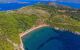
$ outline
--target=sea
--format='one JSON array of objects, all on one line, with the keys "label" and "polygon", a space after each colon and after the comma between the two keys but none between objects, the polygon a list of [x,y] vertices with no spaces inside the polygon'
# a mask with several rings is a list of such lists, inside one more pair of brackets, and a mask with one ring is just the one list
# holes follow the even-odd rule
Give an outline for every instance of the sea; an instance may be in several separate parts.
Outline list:
[{"label": "sea", "polygon": [[[42,2],[41,1],[39,2],[40,1],[36,1],[28,2],[30,1],[23,3],[0,3],[0,11],[1,11],[14,10],[16,10],[26,6],[34,5],[35,4]],[[54,3],[60,4],[66,6],[68,6],[74,8],[80,9],[80,3],[76,3],[64,2],[56,2]],[[48,3],[50,1],[42,1],[43,3]]]},{"label": "sea", "polygon": [[4,11],[13,10],[17,10],[21,8],[26,6],[30,6],[36,4],[38,2],[27,2],[25,3],[0,3],[0,11]]},{"label": "sea", "polygon": [[22,40],[24,47],[25,50],[80,50],[80,36],[68,31],[63,31],[57,30],[53,28],[49,27],[43,27],[38,29],[37,29],[31,32],[23,37],[22,36]]}]

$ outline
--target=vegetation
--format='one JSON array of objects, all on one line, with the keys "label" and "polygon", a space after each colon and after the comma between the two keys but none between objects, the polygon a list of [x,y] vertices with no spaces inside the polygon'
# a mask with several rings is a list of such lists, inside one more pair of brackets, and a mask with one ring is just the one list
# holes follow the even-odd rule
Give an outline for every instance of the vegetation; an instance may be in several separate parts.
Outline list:
[{"label": "vegetation", "polygon": [[19,35],[22,31],[23,32],[28,29],[34,26],[37,26],[39,24],[45,23],[53,27],[57,27],[61,29],[65,28],[63,29],[68,30],[75,32],[80,32],[80,11],[79,10],[75,10],[71,8],[62,8],[61,6],[61,9],[58,5],[57,7],[53,5],[53,6],[46,5],[40,4],[37,5],[28,7],[25,7],[19,10],[12,11],[0,12],[0,50],[14,50],[15,48],[16,47],[12,44],[14,43],[18,46],[20,44],[20,40],[19,37],[20,39]]},{"label": "vegetation", "polygon": [[12,42],[17,44],[18,45],[20,44],[20,40],[19,37],[20,39],[19,34],[20,33],[26,30],[27,29],[31,28],[34,24],[35,26],[35,22],[37,18],[35,15],[29,16],[28,16],[24,14],[8,13],[7,12],[5,13],[0,13],[0,50],[13,50],[14,48],[12,47],[14,47],[12,43],[11,45],[10,41],[9,43],[7,39],[11,40]]}]

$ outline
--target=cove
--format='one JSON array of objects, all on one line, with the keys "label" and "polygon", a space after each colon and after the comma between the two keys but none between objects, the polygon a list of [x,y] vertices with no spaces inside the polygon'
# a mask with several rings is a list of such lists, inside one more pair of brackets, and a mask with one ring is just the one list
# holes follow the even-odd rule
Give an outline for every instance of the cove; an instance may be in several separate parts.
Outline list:
[{"label": "cove", "polygon": [[80,50],[80,36],[68,31],[62,31],[53,29],[55,28],[47,27],[43,27],[41,28],[40,28],[29,33],[23,37],[22,36],[22,40],[24,47],[25,50]]}]

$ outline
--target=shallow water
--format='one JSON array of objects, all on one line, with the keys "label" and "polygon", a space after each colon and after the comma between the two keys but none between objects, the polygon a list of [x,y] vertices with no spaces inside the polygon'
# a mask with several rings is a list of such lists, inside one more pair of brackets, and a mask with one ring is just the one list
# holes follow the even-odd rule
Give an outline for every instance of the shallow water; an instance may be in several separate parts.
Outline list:
[{"label": "shallow water", "polygon": [[27,35],[25,35],[22,39],[24,45],[24,49],[27,50],[80,50],[80,36],[78,35],[76,35],[70,32],[66,31],[62,31],[56,30],[52,28],[48,27],[44,27],[39,29],[38,29],[31,32]]}]

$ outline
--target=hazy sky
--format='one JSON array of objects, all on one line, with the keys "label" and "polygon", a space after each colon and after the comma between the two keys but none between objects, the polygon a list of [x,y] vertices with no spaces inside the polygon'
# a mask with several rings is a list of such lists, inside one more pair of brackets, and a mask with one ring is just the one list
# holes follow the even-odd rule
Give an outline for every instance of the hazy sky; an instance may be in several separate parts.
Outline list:
[{"label": "hazy sky", "polygon": [[[0,0],[0,3],[5,2],[13,2],[24,1],[24,2],[29,1],[53,1],[55,0]],[[80,0],[56,0],[56,1],[67,2],[71,2],[80,3]]]},{"label": "hazy sky", "polygon": [[56,0],[58,1],[65,2],[69,2],[80,3],[80,0]]},{"label": "hazy sky", "polygon": [[19,0],[0,0],[0,4],[2,2],[15,2]]}]

